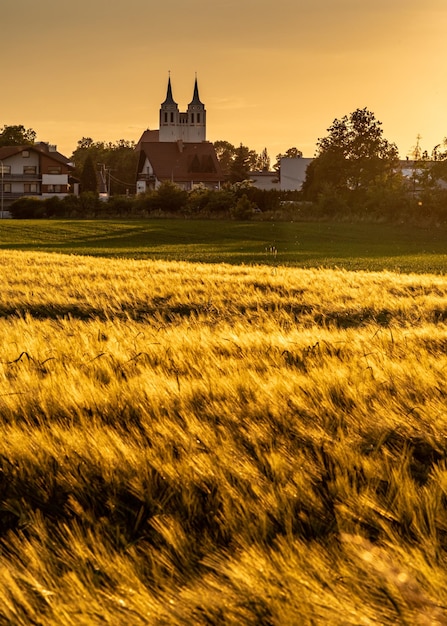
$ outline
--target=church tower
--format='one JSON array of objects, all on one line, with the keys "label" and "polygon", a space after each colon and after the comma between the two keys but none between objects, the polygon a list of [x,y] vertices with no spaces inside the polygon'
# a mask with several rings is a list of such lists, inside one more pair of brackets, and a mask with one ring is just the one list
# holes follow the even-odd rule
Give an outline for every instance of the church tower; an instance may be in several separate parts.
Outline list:
[{"label": "church tower", "polygon": [[200,142],[206,140],[206,112],[204,104],[200,100],[198,88],[197,78],[196,76],[194,88],[193,98],[191,102],[188,106],[187,114],[188,124],[188,137],[187,141],[192,142]]},{"label": "church tower", "polygon": [[180,112],[177,103],[173,100],[171,80],[169,76],[166,100],[161,104],[160,113],[159,138],[159,142],[173,142],[181,140],[186,143],[195,143],[206,141],[206,112],[204,104],[200,101],[197,78],[195,80],[193,98],[189,104],[186,112]]},{"label": "church tower", "polygon": [[159,141],[164,142],[170,142],[177,141],[180,137],[178,136],[179,120],[180,115],[177,103],[173,100],[171,81],[169,76],[166,99],[161,105],[160,112]]}]

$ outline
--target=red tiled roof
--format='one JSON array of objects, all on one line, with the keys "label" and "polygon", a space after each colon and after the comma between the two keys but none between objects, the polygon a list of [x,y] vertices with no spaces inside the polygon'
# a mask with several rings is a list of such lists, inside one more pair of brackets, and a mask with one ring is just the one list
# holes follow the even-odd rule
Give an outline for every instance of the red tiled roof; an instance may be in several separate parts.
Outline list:
[{"label": "red tiled roof", "polygon": [[0,160],[3,160],[27,150],[35,152],[45,156],[50,159],[68,166],[70,165],[69,159],[68,159],[60,153],[56,151],[50,151],[45,149],[38,145],[23,145],[19,146],[6,146],[0,147]]},{"label": "red tiled roof", "polygon": [[139,172],[142,172],[146,158],[148,159],[158,180],[171,180],[181,182],[214,182],[223,181],[225,177],[219,164],[213,144],[209,142],[191,143],[179,142],[143,142],[140,146]]},{"label": "red tiled roof", "polygon": [[158,142],[159,140],[159,130],[152,130],[146,129],[143,133],[137,144],[138,145],[145,142]]}]

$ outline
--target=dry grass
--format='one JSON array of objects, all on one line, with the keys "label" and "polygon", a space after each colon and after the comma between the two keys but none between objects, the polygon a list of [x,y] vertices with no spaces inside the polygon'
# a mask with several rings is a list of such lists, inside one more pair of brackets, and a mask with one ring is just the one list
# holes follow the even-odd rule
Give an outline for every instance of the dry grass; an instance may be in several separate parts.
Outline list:
[{"label": "dry grass", "polygon": [[441,276],[195,265],[160,262],[105,260],[31,253],[1,252],[0,335],[0,509],[0,624],[29,625],[251,624],[272,625],[447,624],[447,476],[446,453],[447,281]]}]

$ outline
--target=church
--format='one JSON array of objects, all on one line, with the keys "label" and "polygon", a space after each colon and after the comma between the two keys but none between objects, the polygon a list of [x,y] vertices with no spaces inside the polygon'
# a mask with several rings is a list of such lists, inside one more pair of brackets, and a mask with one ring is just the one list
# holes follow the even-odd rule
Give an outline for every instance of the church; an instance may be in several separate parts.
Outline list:
[{"label": "church", "polygon": [[187,191],[200,185],[212,189],[219,189],[225,178],[217,158],[213,144],[206,140],[206,109],[200,99],[197,77],[195,80],[192,99],[185,112],[180,111],[173,97],[171,80],[169,76],[166,97],[160,108],[158,130],[145,130],[136,146],[139,153],[137,180],[137,193],[143,193],[158,188],[162,182],[171,181]]}]

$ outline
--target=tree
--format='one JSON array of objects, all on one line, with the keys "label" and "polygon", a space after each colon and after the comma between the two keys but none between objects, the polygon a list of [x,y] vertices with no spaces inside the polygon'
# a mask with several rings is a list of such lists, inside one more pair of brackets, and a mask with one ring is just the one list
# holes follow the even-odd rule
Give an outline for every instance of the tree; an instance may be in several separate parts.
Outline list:
[{"label": "tree", "polygon": [[27,129],[22,125],[4,125],[0,131],[0,146],[25,145],[33,145],[36,138],[36,133],[32,128]]},{"label": "tree", "polygon": [[121,139],[114,143],[110,142],[95,141],[89,137],[83,137],[77,142],[77,147],[71,158],[75,165],[75,175],[80,177],[82,173],[87,156],[90,155],[95,168],[100,164],[105,171],[109,173],[110,179],[110,190],[112,195],[123,195],[129,192],[134,193],[136,181],[136,174],[138,155],[136,151],[134,142]]},{"label": "tree", "polygon": [[268,172],[270,168],[270,158],[268,154],[267,148],[264,148],[260,155],[257,155],[256,164],[255,168],[257,171]]},{"label": "tree", "polygon": [[235,219],[244,220],[250,219],[252,215],[257,207],[252,201],[250,201],[247,195],[243,194],[237,201],[230,211],[230,215]]},{"label": "tree", "polygon": [[229,176],[232,163],[234,159],[236,153],[236,149],[234,145],[227,141],[223,140],[218,140],[213,143],[216,153],[216,155],[225,176]]},{"label": "tree", "polygon": [[239,147],[235,150],[235,155],[230,167],[230,182],[234,183],[243,181],[249,178],[250,167],[252,160],[252,156],[248,147],[245,146],[241,143]]},{"label": "tree", "polygon": [[160,210],[167,213],[178,213],[186,207],[188,198],[188,193],[171,181],[163,181],[154,194],[153,203]]},{"label": "tree", "polygon": [[282,158],[302,158],[303,154],[302,151],[295,147],[291,147],[284,153],[279,153],[276,157],[276,162],[273,167],[275,171],[279,174],[280,168],[280,162]]},{"label": "tree", "polygon": [[372,186],[380,182],[384,182],[395,176],[398,169],[398,151],[396,145],[384,139],[381,124],[369,110],[365,108],[356,110],[349,115],[340,119],[336,119],[328,129],[328,136],[318,139],[316,157],[307,171],[303,189],[308,197],[314,198],[324,189],[330,188],[337,193],[353,191],[366,191]]},{"label": "tree", "polygon": [[444,140],[433,148],[431,156],[432,161],[434,161],[431,166],[431,173],[434,180],[447,182],[447,138],[444,138]]},{"label": "tree", "polygon": [[92,155],[88,154],[85,160],[80,179],[81,187],[81,192],[92,192],[97,193],[98,189],[98,179],[96,169],[93,160]]}]

